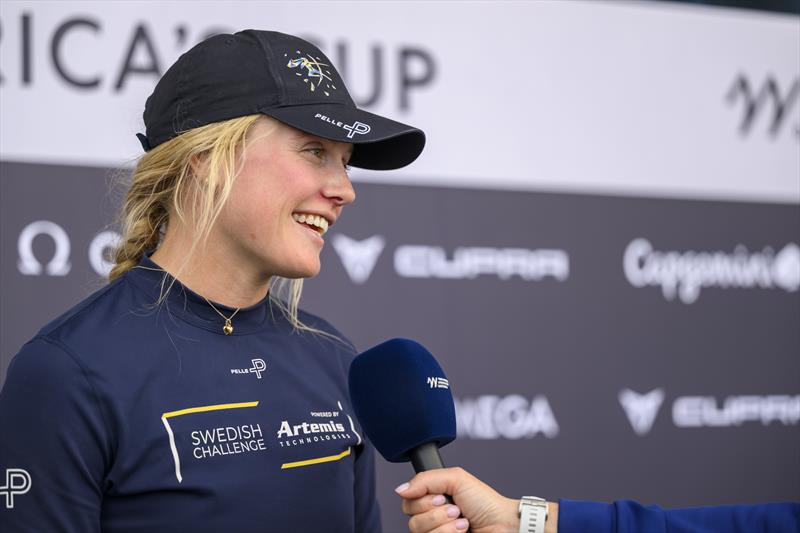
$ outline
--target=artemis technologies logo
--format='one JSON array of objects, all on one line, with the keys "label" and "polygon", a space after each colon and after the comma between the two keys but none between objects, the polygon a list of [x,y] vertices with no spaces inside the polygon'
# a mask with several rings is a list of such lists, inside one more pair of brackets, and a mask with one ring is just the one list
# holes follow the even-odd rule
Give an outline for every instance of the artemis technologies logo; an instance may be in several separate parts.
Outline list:
[{"label": "artemis technologies logo", "polygon": [[[800,98],[800,77],[794,78],[788,86],[784,85],[785,92],[781,90],[780,83],[774,76],[770,75],[757,87],[753,84],[748,76],[740,74],[734,80],[725,96],[728,105],[734,106],[741,101],[741,109],[742,113],[739,127],[739,131],[742,136],[747,136],[753,128],[753,125],[761,115],[767,115],[768,132],[771,138],[776,138],[784,123],[788,121],[790,112]],[[800,120],[790,124],[790,131],[796,138],[800,139]]]},{"label": "artemis technologies logo", "polygon": [[708,252],[684,251],[657,251],[647,239],[637,238],[630,242],[624,251],[623,262],[624,273],[629,283],[635,287],[660,286],[665,299],[672,300],[678,297],[684,304],[691,304],[697,301],[703,288],[735,289],[754,288],[771,289],[780,288],[788,292],[794,292],[800,289],[800,247],[795,243],[788,243],[777,253],[769,246],[758,252],[749,252],[744,245],[737,245],[731,254],[721,251]]},{"label": "artemis technologies logo", "polygon": [[351,280],[357,284],[363,284],[368,280],[386,243],[382,236],[376,235],[360,241],[355,240],[342,234],[335,234],[332,239],[333,246],[339,256],[346,271]]},{"label": "artemis technologies logo", "polygon": [[625,411],[633,429],[637,435],[642,436],[647,434],[651,429],[664,398],[664,391],[661,389],[656,389],[644,394],[640,394],[630,389],[623,389],[619,394],[619,401]]},{"label": "artemis technologies logo", "polygon": [[341,402],[336,402],[340,410],[310,411],[305,420],[297,421],[282,420],[276,434],[280,447],[306,446],[328,441],[356,439],[355,445],[361,444],[362,440],[351,417],[343,409]]},{"label": "artemis technologies logo", "polygon": [[259,358],[256,358],[251,360],[253,366],[249,368],[234,368],[230,369],[230,374],[255,374],[258,380],[262,379],[261,373],[266,370],[266,364],[264,360]]}]

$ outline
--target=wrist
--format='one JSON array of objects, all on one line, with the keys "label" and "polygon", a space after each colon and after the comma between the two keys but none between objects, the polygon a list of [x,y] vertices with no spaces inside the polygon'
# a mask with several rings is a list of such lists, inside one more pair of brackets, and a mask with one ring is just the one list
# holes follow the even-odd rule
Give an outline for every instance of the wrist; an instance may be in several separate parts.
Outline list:
[{"label": "wrist", "polygon": [[[508,499],[507,513],[503,513],[507,520],[499,522],[498,532],[509,532],[516,533],[520,532],[520,519],[519,510],[520,500],[514,500]],[[547,511],[547,517],[545,523],[544,533],[558,533],[558,521],[559,507],[558,503],[546,501]]]},{"label": "wrist", "polygon": [[515,499],[505,498],[496,522],[497,527],[493,530],[497,533],[518,533],[520,529],[520,522],[519,509],[520,499]]},{"label": "wrist", "polygon": [[548,512],[547,519],[545,525],[545,533],[557,533],[558,529],[558,521],[559,507],[558,503],[551,502],[547,502]]}]

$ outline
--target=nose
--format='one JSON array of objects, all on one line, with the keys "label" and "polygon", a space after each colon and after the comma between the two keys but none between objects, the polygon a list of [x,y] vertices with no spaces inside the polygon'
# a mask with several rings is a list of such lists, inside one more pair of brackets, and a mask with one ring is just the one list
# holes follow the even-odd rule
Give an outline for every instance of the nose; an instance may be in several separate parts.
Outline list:
[{"label": "nose", "polygon": [[333,172],[323,188],[322,193],[325,198],[331,201],[338,207],[344,206],[354,202],[356,195],[352,184],[344,168]]}]

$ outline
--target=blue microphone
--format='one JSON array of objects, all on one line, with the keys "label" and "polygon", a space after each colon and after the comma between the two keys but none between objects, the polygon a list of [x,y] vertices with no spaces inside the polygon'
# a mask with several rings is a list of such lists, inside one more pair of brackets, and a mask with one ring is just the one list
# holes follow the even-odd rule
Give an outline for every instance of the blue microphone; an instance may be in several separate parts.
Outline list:
[{"label": "blue microphone", "polygon": [[432,354],[420,344],[410,340],[397,338],[384,342],[360,354],[353,360],[349,372],[349,390],[354,411],[365,432],[379,453],[389,462],[402,462],[411,461],[416,472],[445,467],[437,449],[456,439],[456,424],[454,402],[446,376]]}]

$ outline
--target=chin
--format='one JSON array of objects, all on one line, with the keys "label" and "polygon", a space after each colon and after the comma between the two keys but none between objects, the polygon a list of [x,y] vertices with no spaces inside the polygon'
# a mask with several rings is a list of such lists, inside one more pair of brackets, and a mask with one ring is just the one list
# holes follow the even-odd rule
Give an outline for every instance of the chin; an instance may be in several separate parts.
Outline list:
[{"label": "chin", "polygon": [[319,261],[317,261],[313,264],[296,265],[277,272],[278,276],[290,279],[310,278],[318,275],[321,269]]}]

